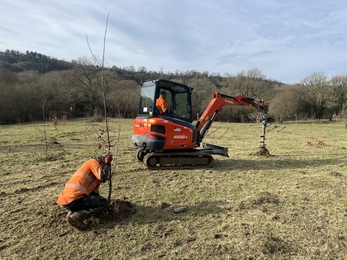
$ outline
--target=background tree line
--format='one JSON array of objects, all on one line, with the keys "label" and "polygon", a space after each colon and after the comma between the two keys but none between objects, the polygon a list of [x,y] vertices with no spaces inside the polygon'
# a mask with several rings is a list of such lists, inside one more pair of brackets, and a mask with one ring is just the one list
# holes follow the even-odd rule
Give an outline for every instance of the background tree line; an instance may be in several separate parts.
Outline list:
[{"label": "background tree line", "polygon": [[[319,119],[336,117],[340,118],[346,114],[347,100],[347,72],[329,78],[322,72],[311,74],[294,85],[287,85],[277,81],[268,79],[259,69],[255,68],[240,72],[235,75],[204,72],[198,72],[193,70],[170,72],[165,72],[162,68],[158,71],[149,71],[143,66],[137,68],[133,66],[121,68],[115,66],[102,70],[89,59],[85,57],[69,62],[59,60],[34,52],[19,53],[18,51],[7,50],[0,53],[0,124],[6,124],[44,120],[65,115],[69,118],[102,115],[103,111],[102,88],[102,80],[106,86],[107,94],[108,115],[114,117],[134,118],[137,114],[140,89],[141,82],[162,78],[183,83],[193,87],[193,115],[202,113],[212,98],[213,92],[218,91],[231,95],[241,94],[265,100],[270,106],[269,115],[280,123],[286,120],[315,118]],[[225,107],[216,120],[246,122],[255,120],[256,110],[246,107]]]}]

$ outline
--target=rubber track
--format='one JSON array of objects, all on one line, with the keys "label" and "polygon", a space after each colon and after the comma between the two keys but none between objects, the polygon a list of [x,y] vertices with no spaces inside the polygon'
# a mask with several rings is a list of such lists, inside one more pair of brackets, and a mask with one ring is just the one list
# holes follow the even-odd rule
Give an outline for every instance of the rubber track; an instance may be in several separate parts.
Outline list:
[{"label": "rubber track", "polygon": [[152,170],[175,169],[194,169],[209,168],[214,164],[214,160],[211,154],[206,153],[202,151],[196,151],[192,152],[182,152],[160,153],[154,153],[156,152],[149,153],[144,156],[143,162],[148,169]]}]

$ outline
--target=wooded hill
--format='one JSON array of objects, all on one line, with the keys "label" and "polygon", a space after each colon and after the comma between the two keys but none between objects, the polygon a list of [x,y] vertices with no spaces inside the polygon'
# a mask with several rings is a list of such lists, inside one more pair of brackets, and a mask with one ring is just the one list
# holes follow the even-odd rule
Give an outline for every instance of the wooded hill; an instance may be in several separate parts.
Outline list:
[{"label": "wooded hill", "polygon": [[[235,75],[204,72],[202,73],[194,70],[170,72],[158,71],[149,71],[144,67],[107,67],[103,71],[89,59],[85,57],[69,62],[60,60],[35,52],[22,53],[12,50],[0,51],[0,124],[8,124],[41,120],[45,121],[55,117],[92,117],[102,116],[103,104],[101,86],[105,86],[107,93],[107,108],[109,116],[116,117],[134,118],[137,114],[140,88],[141,82],[162,78],[183,83],[193,87],[193,115],[202,112],[211,100],[214,91],[218,91],[231,95],[241,94],[265,100],[270,106],[269,115],[278,121],[305,118],[322,118],[343,117],[347,104],[347,73],[328,78],[325,73],[320,72],[309,75],[296,85],[286,85],[275,80],[268,79],[259,69],[255,68],[245,71],[241,71]],[[255,119],[257,113],[253,109],[242,107],[225,107],[217,117],[218,121],[250,121]]]},{"label": "wooded hill", "polygon": [[13,72],[22,72],[28,70],[37,71],[40,73],[44,73],[52,71],[56,71],[67,70],[72,68],[72,63],[64,61],[49,57],[45,55],[35,52],[31,52],[27,51],[26,53],[21,53],[17,51],[11,50],[7,50],[4,52],[0,52],[0,66],[8,69]]}]

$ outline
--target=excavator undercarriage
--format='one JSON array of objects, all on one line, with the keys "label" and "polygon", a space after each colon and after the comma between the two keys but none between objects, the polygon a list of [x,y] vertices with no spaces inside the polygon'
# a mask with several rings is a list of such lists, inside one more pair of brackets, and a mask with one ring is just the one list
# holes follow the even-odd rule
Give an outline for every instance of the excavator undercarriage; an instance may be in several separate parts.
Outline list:
[{"label": "excavator undercarriage", "polygon": [[147,168],[151,170],[172,169],[190,169],[205,168],[209,168],[213,165],[214,161],[213,154],[217,154],[223,156],[228,157],[228,149],[226,148],[210,144],[204,143],[202,149],[177,150],[156,152],[150,152],[146,153],[145,149],[138,148],[136,152],[136,156],[138,160],[142,161]]}]

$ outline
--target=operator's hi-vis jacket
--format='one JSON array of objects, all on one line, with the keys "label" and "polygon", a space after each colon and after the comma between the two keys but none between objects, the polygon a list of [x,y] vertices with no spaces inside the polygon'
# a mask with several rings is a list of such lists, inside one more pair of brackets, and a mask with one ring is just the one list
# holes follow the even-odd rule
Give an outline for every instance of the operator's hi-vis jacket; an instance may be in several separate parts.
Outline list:
[{"label": "operator's hi-vis jacket", "polygon": [[65,187],[58,197],[57,203],[61,205],[66,205],[77,199],[81,198],[88,195],[93,192],[99,194],[99,187],[101,183],[106,181],[106,178],[104,178],[105,173],[105,169],[100,165],[98,161],[94,159],[90,159],[83,164],[72,176],[68,182],[66,183]]},{"label": "operator's hi-vis jacket", "polygon": [[167,109],[167,102],[161,95],[156,101],[156,106],[159,110],[161,115],[162,114],[165,113]]}]

